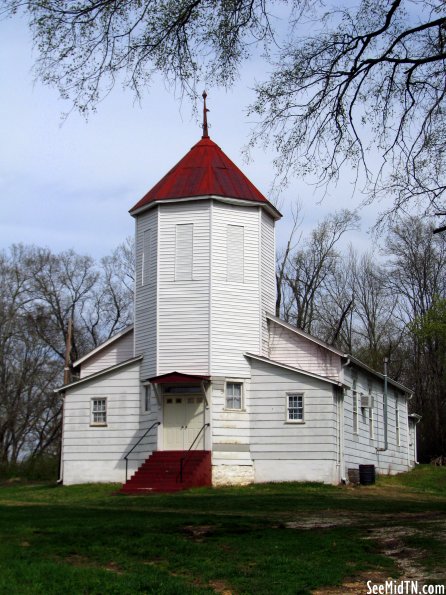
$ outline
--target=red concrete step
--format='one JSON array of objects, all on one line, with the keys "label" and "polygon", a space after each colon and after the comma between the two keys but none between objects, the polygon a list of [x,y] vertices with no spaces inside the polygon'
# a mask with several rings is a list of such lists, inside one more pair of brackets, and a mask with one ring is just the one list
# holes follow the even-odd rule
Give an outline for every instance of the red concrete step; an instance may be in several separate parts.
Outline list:
[{"label": "red concrete step", "polygon": [[[211,451],[155,451],[138,469],[122,487],[119,493],[128,494],[139,494],[155,492],[170,492],[211,485]],[[183,481],[180,481],[180,471],[181,459],[185,459],[183,471]]]}]

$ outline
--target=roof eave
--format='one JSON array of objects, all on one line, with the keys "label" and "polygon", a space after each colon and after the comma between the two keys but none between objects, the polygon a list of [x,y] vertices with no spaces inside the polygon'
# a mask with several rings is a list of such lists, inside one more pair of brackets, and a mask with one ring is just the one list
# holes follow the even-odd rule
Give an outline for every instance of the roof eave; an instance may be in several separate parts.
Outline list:
[{"label": "roof eave", "polygon": [[143,359],[143,355],[139,355],[139,356],[129,359],[89,375],[85,377],[75,381],[68,384],[63,385],[53,390],[54,393],[58,394],[63,393],[70,389],[74,387],[96,379],[111,372],[115,371],[123,367],[130,365],[139,361]]},{"label": "roof eave", "polygon": [[[344,357],[349,360],[356,365],[380,378],[380,379],[384,380],[384,375],[381,373],[375,370],[360,360],[356,358],[350,354],[344,354]],[[392,385],[408,395],[412,395],[413,391],[407,387],[387,376],[388,383]]]},{"label": "roof eave", "polygon": [[238,206],[259,206],[263,208],[276,220],[282,219],[282,214],[269,202],[264,202],[253,200],[227,197],[211,194],[213,195],[203,195],[188,197],[183,197],[163,199],[153,200],[138,208],[134,208],[129,211],[130,215],[134,217],[156,206],[164,204],[169,204],[181,202],[190,202],[200,200],[214,200],[228,204],[232,204]]},{"label": "roof eave", "polygon": [[244,355],[245,357],[253,359],[294,372],[320,381],[329,383],[340,387],[344,386],[342,382],[338,380],[333,379],[329,377],[321,376],[287,364],[258,355],[246,352]]}]

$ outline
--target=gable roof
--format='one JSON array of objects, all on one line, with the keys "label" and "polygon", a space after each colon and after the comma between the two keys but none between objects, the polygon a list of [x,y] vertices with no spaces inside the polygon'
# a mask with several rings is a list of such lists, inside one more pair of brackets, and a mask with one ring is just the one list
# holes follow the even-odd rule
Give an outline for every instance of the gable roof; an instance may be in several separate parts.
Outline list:
[{"label": "gable roof", "polygon": [[195,144],[185,156],[148,192],[143,197],[130,211],[131,215],[154,202],[176,199],[188,199],[196,197],[219,197],[242,200],[265,206],[277,218],[281,217],[280,213],[229,158],[216,143],[207,137],[203,137],[199,142]]},{"label": "gable roof", "polygon": [[134,326],[130,325],[121,331],[117,333],[101,344],[77,360],[73,364],[74,369],[87,360],[92,356],[98,353],[108,346],[115,342],[127,334],[133,331]]}]

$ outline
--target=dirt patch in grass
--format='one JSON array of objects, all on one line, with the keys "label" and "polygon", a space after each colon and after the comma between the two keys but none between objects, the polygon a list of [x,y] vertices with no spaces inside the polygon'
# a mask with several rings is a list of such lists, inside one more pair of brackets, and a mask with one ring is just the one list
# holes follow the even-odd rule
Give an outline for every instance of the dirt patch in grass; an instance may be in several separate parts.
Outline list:
[{"label": "dirt patch in grass", "polygon": [[[398,578],[392,578],[380,571],[365,571],[354,577],[347,579],[341,586],[324,588],[313,591],[313,595],[328,595],[361,594],[365,592],[368,580],[374,584],[383,584],[387,580],[401,581],[406,580],[418,581],[419,586],[443,581],[445,577],[443,572],[439,571],[428,570],[423,563],[429,553],[420,548],[411,547],[407,546],[407,538],[425,533],[425,529],[414,526],[396,526],[392,525],[369,528],[369,536],[363,538],[376,542],[381,553],[394,561],[399,574]],[[407,519],[422,521],[436,515],[430,513],[414,514],[399,515]],[[429,520],[429,524],[434,522],[437,535],[439,526],[446,528],[446,521]],[[441,539],[446,539],[445,534],[440,531]],[[396,515],[390,515],[394,521]],[[321,526],[315,523],[314,527]]]},{"label": "dirt patch in grass", "polygon": [[185,535],[193,540],[197,542],[202,542],[211,535],[215,534],[216,530],[215,525],[186,525],[181,528]]},{"label": "dirt patch in grass", "polygon": [[405,542],[405,538],[415,534],[419,531],[413,527],[391,526],[374,528],[368,538],[378,542],[379,548],[384,555],[393,559],[397,567],[401,574],[401,578],[405,580],[418,580],[423,581],[432,578],[427,575],[420,561],[426,553],[419,549],[407,547]]},{"label": "dirt patch in grass", "polygon": [[116,562],[111,561],[105,565],[101,565],[94,562],[88,558],[84,556],[76,554],[73,554],[64,558],[64,562],[76,567],[81,568],[90,568],[101,569],[121,575],[125,573],[123,571],[120,567]]},{"label": "dirt patch in grass", "polygon": [[337,513],[336,515],[327,515],[319,514],[312,516],[299,517],[295,519],[284,522],[281,526],[290,529],[308,530],[317,529],[328,529],[347,526],[365,526],[377,524],[381,525],[385,525],[394,523],[398,524],[403,522],[408,523],[422,521],[432,521],[444,518],[444,514],[436,511],[430,511],[426,512],[402,513],[393,513],[385,514],[372,512],[366,515],[362,512]]},{"label": "dirt patch in grass", "polygon": [[221,595],[236,595],[236,591],[235,591],[227,585],[224,581],[218,580],[214,580],[209,582],[209,586],[217,593]]}]

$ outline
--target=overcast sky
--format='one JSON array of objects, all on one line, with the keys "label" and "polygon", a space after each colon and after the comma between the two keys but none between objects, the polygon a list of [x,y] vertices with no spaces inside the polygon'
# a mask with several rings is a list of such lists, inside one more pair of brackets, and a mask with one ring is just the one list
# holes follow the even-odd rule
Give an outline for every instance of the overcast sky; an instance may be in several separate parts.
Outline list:
[{"label": "overcast sky", "polygon": [[[133,220],[127,212],[201,137],[200,122],[188,101],[179,103],[160,81],[154,83],[140,105],[135,103],[131,92],[117,87],[87,121],[75,112],[64,122],[61,115],[71,107],[59,99],[57,91],[34,81],[32,68],[35,57],[26,23],[17,18],[0,23],[0,249],[19,242],[49,247],[55,251],[73,248],[78,252],[100,257],[108,253],[133,232]],[[250,163],[246,162],[243,153],[252,124],[246,117],[245,109],[253,95],[250,90],[256,79],[262,79],[263,63],[252,61],[244,67],[241,78],[230,92],[207,88],[211,137],[267,197],[274,175],[271,154],[258,149],[252,154]],[[278,245],[286,239],[290,225],[289,207],[298,199],[303,205],[304,227],[309,230],[327,213],[339,208],[358,206],[361,198],[351,199],[351,188],[344,182],[321,202],[322,190],[317,191],[300,180],[294,180],[281,196],[279,206],[285,217],[277,226]],[[378,207],[362,210],[361,231],[349,233],[343,245],[351,242],[361,250],[371,245],[368,230],[373,223]]]}]

